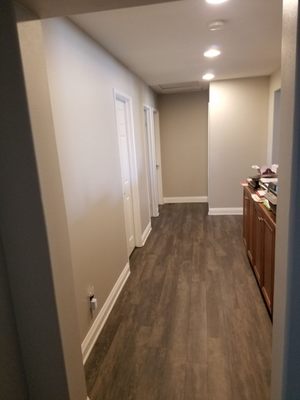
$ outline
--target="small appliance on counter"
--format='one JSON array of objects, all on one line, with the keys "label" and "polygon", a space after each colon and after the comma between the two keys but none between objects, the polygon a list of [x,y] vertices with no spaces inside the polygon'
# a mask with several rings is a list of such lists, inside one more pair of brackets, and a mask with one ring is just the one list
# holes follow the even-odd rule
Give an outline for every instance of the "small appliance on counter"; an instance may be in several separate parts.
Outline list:
[{"label": "small appliance on counter", "polygon": [[278,177],[277,173],[278,169],[278,165],[275,164],[271,166],[264,166],[260,167],[256,165],[253,165],[252,168],[257,170],[257,175],[248,178],[247,180],[249,187],[256,191],[263,201],[262,201],[266,208],[270,210],[276,215],[277,200],[278,188]]},{"label": "small appliance on counter", "polygon": [[247,180],[248,184],[252,189],[257,190],[259,187],[260,175],[254,175],[256,176],[249,177]]}]

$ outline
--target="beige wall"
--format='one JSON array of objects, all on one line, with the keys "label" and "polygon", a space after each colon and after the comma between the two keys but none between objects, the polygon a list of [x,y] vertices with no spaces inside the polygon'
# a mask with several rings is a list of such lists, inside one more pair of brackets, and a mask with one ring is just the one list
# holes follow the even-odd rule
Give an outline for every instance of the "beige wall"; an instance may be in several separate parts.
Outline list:
[{"label": "beige wall", "polygon": [[190,197],[207,196],[207,148],[208,126],[208,91],[179,94],[163,95],[159,96],[160,127],[163,187],[163,193],[164,197]]},{"label": "beige wall", "polygon": [[[59,168],[58,158],[50,100],[42,30],[40,21],[18,23],[18,29],[23,65],[30,116],[42,197],[47,229],[52,271],[52,276],[56,298],[57,311],[59,319],[59,326],[63,350],[64,359],[68,381],[68,390],[71,399],[81,400],[86,397],[85,383],[83,369],[76,307],[71,255],[68,229],[61,175]],[[50,320],[49,310],[44,310],[44,311]],[[49,295],[45,289],[45,296]],[[35,298],[35,302],[40,300]]]},{"label": "beige wall", "polygon": [[269,104],[268,125],[268,157],[267,155],[268,160],[267,160],[270,165],[272,162],[272,157],[273,137],[273,133],[274,111],[274,93],[281,88],[281,71],[277,70],[270,76],[269,97]]},{"label": "beige wall", "polygon": [[259,77],[257,78],[239,79],[215,82],[210,84],[209,133],[209,208],[237,208],[242,207],[242,196],[240,182],[253,173],[250,165],[266,163],[267,159],[268,119],[269,95],[269,77]]},{"label": "beige wall", "polygon": [[93,321],[89,309],[87,293],[89,285],[94,285],[99,304],[99,312],[128,260],[126,245],[118,141],[116,129],[113,93],[114,88],[130,96],[133,101],[136,146],[138,155],[138,165],[142,230],[149,224],[149,210],[146,181],[143,134],[143,103],[155,105],[154,95],[145,84],[121,65],[90,38],[65,18],[42,21],[54,124],[66,207],[79,320],[81,341],[84,339]]}]

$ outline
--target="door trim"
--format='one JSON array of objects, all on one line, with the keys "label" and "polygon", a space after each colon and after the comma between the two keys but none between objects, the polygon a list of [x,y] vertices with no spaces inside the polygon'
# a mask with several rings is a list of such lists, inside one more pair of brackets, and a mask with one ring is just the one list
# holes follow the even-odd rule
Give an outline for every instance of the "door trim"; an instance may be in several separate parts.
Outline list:
[{"label": "door trim", "polygon": [[163,192],[162,173],[161,149],[160,132],[160,124],[159,113],[158,109],[154,108],[153,109],[153,118],[154,136],[155,140],[156,162],[156,168],[157,180],[158,200],[158,204],[163,206],[164,202]]},{"label": "door trim", "polygon": [[[130,172],[131,180],[132,196],[134,228],[135,242],[135,246],[139,247],[142,246],[142,236],[141,217],[140,204],[139,189],[138,176],[137,157],[135,141],[135,137],[134,122],[133,113],[132,98],[126,94],[114,88],[113,93],[115,113],[116,132],[118,136],[117,118],[116,101],[120,100],[125,102],[126,107],[128,130],[128,141],[129,163]],[[118,144],[119,142],[119,136],[118,138]]]},{"label": "door trim", "polygon": [[[150,164],[149,157],[149,143],[148,135],[146,127],[146,122],[148,125],[148,121],[144,119],[148,117],[145,115],[146,111],[150,111],[150,106],[146,106],[144,103],[143,108],[143,130],[144,134],[143,137],[145,161],[146,180],[147,194],[148,202],[148,206],[149,220],[151,224],[152,210],[152,201],[151,182],[150,169],[149,162]],[[150,117],[149,119],[149,125],[150,123]]]},{"label": "door trim", "polygon": [[149,162],[147,163],[148,177],[149,206],[150,210],[150,217],[159,217],[159,198],[157,177],[156,164],[156,147],[155,143],[154,120],[154,108],[148,105],[144,104],[144,117],[146,111],[147,117],[147,125],[148,129],[145,129],[145,136],[147,140],[145,141],[146,145],[146,150],[148,154],[146,158]]}]

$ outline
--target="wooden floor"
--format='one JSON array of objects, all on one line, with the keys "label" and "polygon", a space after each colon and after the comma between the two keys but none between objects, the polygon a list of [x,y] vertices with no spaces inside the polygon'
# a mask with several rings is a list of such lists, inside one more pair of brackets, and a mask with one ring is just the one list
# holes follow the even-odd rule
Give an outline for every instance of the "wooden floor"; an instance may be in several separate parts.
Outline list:
[{"label": "wooden floor", "polygon": [[153,220],[153,230],[144,248],[136,249],[131,258],[131,275],[104,328],[86,365],[86,376],[90,400],[217,400],[269,400],[271,353],[271,323],[246,256],[241,237],[241,216],[207,217],[207,205],[193,204],[164,205],[160,211],[160,217]]}]

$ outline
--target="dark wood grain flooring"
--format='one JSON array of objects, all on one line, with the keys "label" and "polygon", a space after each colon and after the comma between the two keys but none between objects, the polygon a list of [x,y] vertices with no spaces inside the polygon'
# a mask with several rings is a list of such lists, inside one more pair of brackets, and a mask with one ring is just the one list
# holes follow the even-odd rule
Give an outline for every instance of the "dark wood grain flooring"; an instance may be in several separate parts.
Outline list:
[{"label": "dark wood grain flooring", "polygon": [[145,246],[135,250],[131,258],[131,274],[85,366],[89,397],[93,400],[269,400],[271,353],[271,323],[246,256],[241,233],[242,219],[238,216],[207,217],[207,204],[174,204],[161,207],[159,218],[153,220],[153,230]]}]

